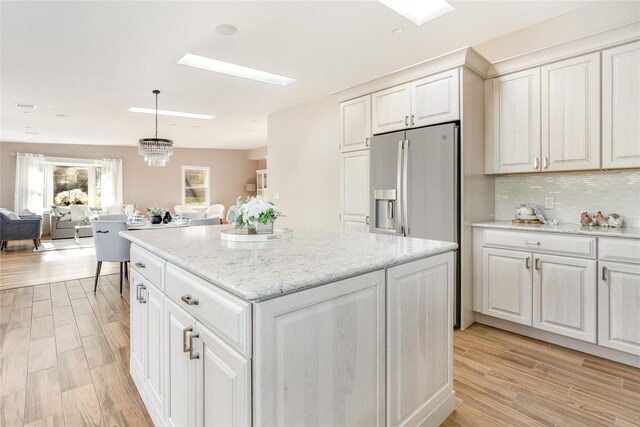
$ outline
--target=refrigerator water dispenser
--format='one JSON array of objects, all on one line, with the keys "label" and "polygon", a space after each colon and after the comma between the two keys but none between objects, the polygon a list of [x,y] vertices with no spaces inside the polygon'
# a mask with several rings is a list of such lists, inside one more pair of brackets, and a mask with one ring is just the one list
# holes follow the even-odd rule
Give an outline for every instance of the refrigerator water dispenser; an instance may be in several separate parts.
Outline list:
[{"label": "refrigerator water dispenser", "polygon": [[375,208],[375,228],[377,229],[395,231],[396,227],[396,190],[379,190],[374,190]]}]

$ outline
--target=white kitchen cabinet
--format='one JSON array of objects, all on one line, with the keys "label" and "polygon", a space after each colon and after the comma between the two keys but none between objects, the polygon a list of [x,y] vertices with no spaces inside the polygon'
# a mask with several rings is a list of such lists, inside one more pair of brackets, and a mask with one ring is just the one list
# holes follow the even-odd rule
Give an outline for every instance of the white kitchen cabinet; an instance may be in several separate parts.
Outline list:
[{"label": "white kitchen cabinet", "polygon": [[454,121],[459,119],[459,100],[460,96],[459,83],[459,70],[455,69],[446,72],[424,78],[411,83],[411,112],[410,123],[411,127],[417,127],[447,122]]},{"label": "white kitchen cabinet", "polygon": [[596,300],[596,261],[574,258],[534,254],[533,294],[533,327],[596,344],[597,317]]},{"label": "white kitchen cabinet", "polygon": [[196,372],[195,390],[196,402],[197,426],[251,426],[251,366],[250,361],[235,351],[203,325],[198,323],[192,339],[194,347],[193,353],[199,357],[195,360]]},{"label": "white kitchen cabinet", "polygon": [[341,208],[342,206],[341,218],[344,231],[351,231],[368,232],[369,226],[370,211],[369,164],[369,150],[363,150],[342,154],[341,161]]},{"label": "white kitchen cabinet", "polygon": [[488,156],[492,159],[489,162],[493,169],[490,173],[503,173],[534,172],[540,170],[541,143],[540,94],[540,68],[535,68],[487,80],[485,84],[485,94],[487,98],[486,119]]},{"label": "white kitchen cabinet", "polygon": [[530,253],[489,248],[482,248],[482,270],[483,314],[489,315],[525,325],[532,326],[532,257]]},{"label": "white kitchen cabinet", "polygon": [[640,42],[636,42],[603,51],[602,56],[602,168],[640,168]]},{"label": "white kitchen cabinet", "polygon": [[341,140],[340,147],[342,152],[347,152],[367,149],[369,146],[369,142],[371,135],[371,95],[366,95],[355,99],[340,103],[341,131]]},{"label": "white kitchen cabinet", "polygon": [[425,419],[442,401],[444,396],[453,396],[452,360],[446,356],[452,347],[452,326],[453,264],[453,255],[449,253],[387,269],[387,346],[388,352],[387,425],[394,426],[435,425]]},{"label": "white kitchen cabinet", "polygon": [[640,265],[606,262],[599,262],[598,303],[598,341],[599,345],[640,356]]},{"label": "white kitchen cabinet", "polygon": [[372,94],[371,102],[372,106],[372,133],[377,134],[457,120],[460,118],[460,108],[459,69],[454,69],[418,80],[386,89]]},{"label": "white kitchen cabinet", "polygon": [[164,425],[179,427],[187,427],[196,426],[195,365],[189,357],[188,347],[189,343],[189,334],[196,328],[196,320],[170,299],[165,297],[164,316],[165,344],[165,373],[166,393],[165,418]]},{"label": "white kitchen cabinet", "polygon": [[140,300],[140,296],[141,292],[145,286],[143,277],[133,268],[130,273],[130,365],[130,372],[133,378],[141,381],[144,377],[143,336],[143,311],[144,305]]},{"label": "white kitchen cabinet", "polygon": [[256,170],[256,195],[267,199],[268,194],[267,193],[268,189],[267,184],[267,169]]},{"label": "white kitchen cabinet", "polygon": [[385,274],[381,270],[266,301],[255,306],[255,336],[253,382],[253,395],[262,397],[254,403],[253,423],[258,426],[277,425],[299,426],[308,425],[385,426]]},{"label": "white kitchen cabinet", "polygon": [[541,66],[542,144],[542,171],[588,170],[600,169],[600,53],[595,53]]},{"label": "white kitchen cabinet", "polygon": [[411,111],[411,84],[405,84],[393,87],[372,94],[372,134],[379,134],[408,128]]}]

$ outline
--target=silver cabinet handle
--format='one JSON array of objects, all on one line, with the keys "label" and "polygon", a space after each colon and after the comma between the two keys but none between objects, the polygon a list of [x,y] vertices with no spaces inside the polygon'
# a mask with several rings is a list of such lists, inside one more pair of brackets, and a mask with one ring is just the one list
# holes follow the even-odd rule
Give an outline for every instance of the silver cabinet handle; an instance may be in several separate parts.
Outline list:
[{"label": "silver cabinet handle", "polygon": [[530,257],[527,257],[526,260],[526,269],[530,269]]},{"label": "silver cabinet handle", "polygon": [[540,270],[541,266],[540,268],[540,260],[539,258],[535,258],[535,268],[536,270]]},{"label": "silver cabinet handle", "polygon": [[530,241],[526,241],[525,244],[528,245],[533,245],[540,246],[541,244],[540,242]]},{"label": "silver cabinet handle", "polygon": [[182,301],[188,305],[197,305],[199,304],[199,300],[192,297],[191,294],[186,294],[188,295],[183,295],[181,298]]},{"label": "silver cabinet handle", "polygon": [[405,116],[405,126],[409,126],[409,116],[407,116],[409,115]]},{"label": "silver cabinet handle", "polygon": [[604,266],[602,268],[602,280],[605,281],[607,280],[607,268],[608,267]]},{"label": "silver cabinet handle", "polygon": [[370,146],[370,138],[368,137],[366,138],[365,139],[365,146],[368,147]]},{"label": "silver cabinet handle", "polygon": [[548,169],[548,158],[549,157],[545,156],[543,158],[543,169]]},{"label": "silver cabinet handle", "polygon": [[140,297],[139,302],[142,303],[146,303],[147,301],[143,296],[142,291],[146,289],[146,286],[142,285],[141,284],[140,293]]},{"label": "silver cabinet handle", "polygon": [[192,330],[193,332],[193,327],[191,326],[189,326],[183,329],[183,352],[185,352],[185,353],[190,351],[190,347],[187,344],[187,336]]},{"label": "silver cabinet handle", "polygon": [[140,262],[136,262],[135,265],[137,267],[142,268],[146,268],[146,265],[144,263]]},{"label": "silver cabinet handle", "polygon": [[411,126],[414,126],[415,124],[414,117],[415,117],[412,113],[411,118]]},{"label": "silver cabinet handle", "polygon": [[199,359],[200,356],[199,353],[194,353],[193,350],[193,339],[199,337],[199,333],[197,332],[189,335],[189,356],[190,360]]},{"label": "silver cabinet handle", "polygon": [[366,216],[366,225],[370,225],[370,216],[368,216],[370,215]]},{"label": "silver cabinet handle", "polygon": [[136,287],[136,297],[137,301],[140,301],[141,299],[141,295],[140,293],[141,289],[143,286],[142,284],[138,284]]},{"label": "silver cabinet handle", "polygon": [[538,170],[539,166],[539,157],[535,157],[534,160],[534,169],[537,170]]}]

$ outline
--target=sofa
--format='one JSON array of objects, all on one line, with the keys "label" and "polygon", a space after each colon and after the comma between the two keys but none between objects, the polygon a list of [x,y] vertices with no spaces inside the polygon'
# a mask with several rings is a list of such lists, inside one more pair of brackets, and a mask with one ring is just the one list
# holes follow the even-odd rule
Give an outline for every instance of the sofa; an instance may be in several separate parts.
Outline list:
[{"label": "sofa", "polygon": [[174,214],[189,218],[191,226],[208,225],[218,225],[222,223],[225,208],[223,204],[210,205],[207,209],[194,209],[188,206],[182,205],[176,205],[174,208]]},{"label": "sofa", "polygon": [[8,209],[0,208],[0,251],[7,247],[8,241],[13,240],[33,240],[36,250],[39,246],[42,233],[42,217],[38,215],[18,215]]},{"label": "sofa", "polygon": [[[75,234],[75,226],[80,225],[88,225],[85,219],[85,215],[72,217],[70,212],[66,209],[67,207],[53,207],[50,216],[50,228],[51,240],[55,239],[74,238]],[[98,216],[102,210],[101,208],[91,208],[87,206],[82,206],[86,209],[82,212],[91,216]],[[83,228],[79,230],[79,237],[92,237],[92,232],[91,228]]]}]

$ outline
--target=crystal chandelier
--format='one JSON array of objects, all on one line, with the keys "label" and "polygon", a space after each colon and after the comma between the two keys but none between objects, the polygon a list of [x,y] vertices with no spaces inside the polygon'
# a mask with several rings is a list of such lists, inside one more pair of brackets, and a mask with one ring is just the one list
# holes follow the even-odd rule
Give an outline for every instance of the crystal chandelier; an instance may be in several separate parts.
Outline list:
[{"label": "crystal chandelier", "polygon": [[159,90],[152,90],[156,98],[155,111],[156,109],[155,120],[155,137],[139,139],[139,154],[143,156],[148,165],[154,167],[164,167],[172,154],[173,156],[173,141],[168,139],[158,138],[158,98]]}]

